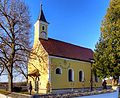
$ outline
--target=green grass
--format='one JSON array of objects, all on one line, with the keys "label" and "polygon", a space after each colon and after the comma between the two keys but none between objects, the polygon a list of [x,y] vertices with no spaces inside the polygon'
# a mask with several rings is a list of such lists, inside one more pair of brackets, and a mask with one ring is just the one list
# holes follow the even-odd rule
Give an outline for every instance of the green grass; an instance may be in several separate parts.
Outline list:
[{"label": "green grass", "polygon": [[[0,93],[5,95],[12,94],[10,92],[2,89],[0,89]],[[18,93],[25,94],[29,95],[29,92],[25,91],[27,92],[15,92]],[[34,94],[33,92],[32,94]]]},{"label": "green grass", "polygon": [[10,92],[0,89],[0,93],[6,95],[10,94]]},{"label": "green grass", "polygon": [[[30,93],[26,91],[27,92],[16,92],[18,93],[30,95]],[[32,92],[32,96],[34,94],[36,94]]]}]

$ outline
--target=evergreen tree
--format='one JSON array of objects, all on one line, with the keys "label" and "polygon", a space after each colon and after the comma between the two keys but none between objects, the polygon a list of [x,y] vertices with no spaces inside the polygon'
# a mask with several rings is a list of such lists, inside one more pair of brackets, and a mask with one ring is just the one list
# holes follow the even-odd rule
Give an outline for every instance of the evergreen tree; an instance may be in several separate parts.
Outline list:
[{"label": "evergreen tree", "polygon": [[101,28],[101,34],[99,42],[96,45],[96,47],[94,55],[95,62],[94,66],[97,71],[97,74],[101,77],[103,78],[111,76],[115,79],[119,79],[118,78],[120,75],[120,0],[111,0],[110,2],[109,9],[108,7],[107,12],[103,20]]}]

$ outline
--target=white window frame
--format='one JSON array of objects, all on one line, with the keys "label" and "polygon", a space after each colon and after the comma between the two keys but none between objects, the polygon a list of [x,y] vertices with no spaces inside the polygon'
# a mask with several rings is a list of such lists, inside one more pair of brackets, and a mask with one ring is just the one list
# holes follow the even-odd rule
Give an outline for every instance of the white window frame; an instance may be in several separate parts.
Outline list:
[{"label": "white window frame", "polygon": [[[82,81],[79,80],[79,82],[84,82],[85,79],[85,77],[84,77],[85,75],[84,75],[84,71],[81,69],[81,70],[79,70],[79,73],[80,73],[80,71],[82,72]],[[80,78],[80,76],[77,77]],[[79,74],[80,75],[80,74]]]},{"label": "white window frame", "polygon": [[[70,82],[74,82],[74,70],[71,68],[70,67],[68,70],[68,73],[70,69],[72,70],[72,81],[69,81],[69,78],[68,81]],[[68,75],[67,79],[69,76],[69,72]]]},{"label": "white window frame", "polygon": [[[57,67],[55,70],[55,74],[57,75],[61,75],[62,73],[62,68],[61,67]],[[56,69],[58,69],[59,68],[61,72],[61,74],[56,74]]]}]

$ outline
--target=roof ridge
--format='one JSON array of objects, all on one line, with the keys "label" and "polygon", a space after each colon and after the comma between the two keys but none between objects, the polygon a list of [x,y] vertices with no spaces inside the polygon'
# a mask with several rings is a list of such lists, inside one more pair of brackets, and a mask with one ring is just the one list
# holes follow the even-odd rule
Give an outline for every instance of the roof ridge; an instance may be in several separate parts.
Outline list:
[{"label": "roof ridge", "polygon": [[39,39],[44,48],[48,53],[50,55],[54,55],[59,57],[63,57],[67,58],[76,59],[87,61],[90,61],[89,58],[93,58],[93,51],[91,49],[83,47],[76,45],[66,42],[59,40],[54,39],[52,38],[48,38],[48,40],[42,39],[41,38]]},{"label": "roof ridge", "polygon": [[[90,50],[93,52],[93,50],[92,49],[81,46],[77,45],[67,42],[55,39],[51,38],[48,38],[49,41],[49,39],[57,41],[68,44],[78,47]],[[47,40],[46,39],[46,41],[47,41]]]}]

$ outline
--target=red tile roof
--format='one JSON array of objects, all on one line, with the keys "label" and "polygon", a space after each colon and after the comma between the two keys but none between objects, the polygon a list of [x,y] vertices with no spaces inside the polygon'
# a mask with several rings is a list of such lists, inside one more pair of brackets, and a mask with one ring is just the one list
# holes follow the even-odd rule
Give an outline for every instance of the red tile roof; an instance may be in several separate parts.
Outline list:
[{"label": "red tile roof", "polygon": [[47,39],[49,40],[40,39],[40,41],[43,46],[50,56],[54,56],[66,58],[78,60],[85,61],[90,61],[90,59],[93,59],[93,51],[90,49],[82,47],[68,43],[53,39],[49,38]]}]

